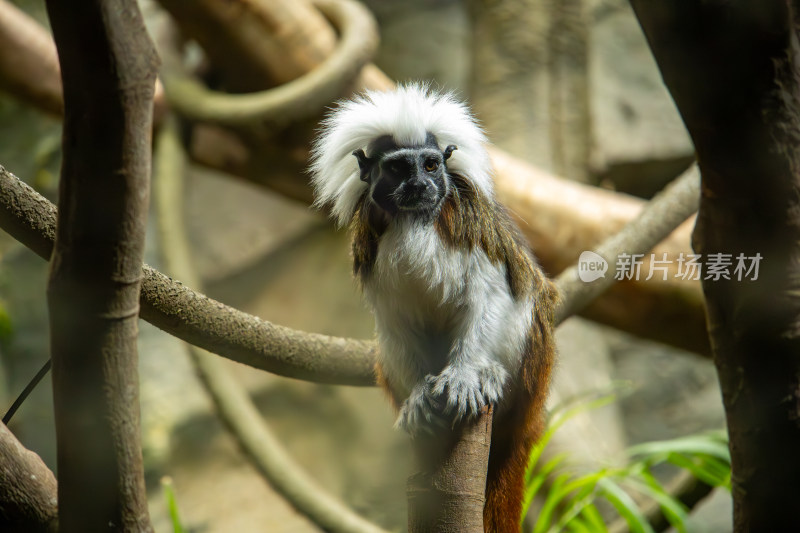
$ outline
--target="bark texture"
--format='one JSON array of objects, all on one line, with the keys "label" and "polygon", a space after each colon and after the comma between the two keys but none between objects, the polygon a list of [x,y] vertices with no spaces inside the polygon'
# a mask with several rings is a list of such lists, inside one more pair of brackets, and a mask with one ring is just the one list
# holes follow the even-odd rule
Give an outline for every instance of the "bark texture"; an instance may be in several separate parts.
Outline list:
[{"label": "bark texture", "polygon": [[24,448],[4,424],[0,424],[0,530],[12,533],[56,533],[58,529],[58,521],[56,493],[57,489],[55,477],[38,455]]},{"label": "bark texture", "polygon": [[708,308],[708,326],[726,412],[733,468],[734,528],[738,531],[800,531],[800,517],[796,507],[800,494],[800,328],[800,66],[797,26],[799,4],[787,1],[706,2],[702,1],[654,2],[635,0],[633,4],[665,80],[696,146],[703,182],[700,209],[694,235],[695,250],[704,255],[719,253],[749,257],[762,256],[757,280],[723,279],[703,282]]},{"label": "bark texture", "polygon": [[485,407],[481,416],[472,422],[460,425],[449,438],[432,439],[418,438],[414,443],[417,459],[420,463],[420,470],[409,478],[407,486],[408,504],[408,532],[413,533],[484,533],[483,510],[485,501],[486,475],[491,442],[492,410]]},{"label": "bark texture", "polygon": [[148,203],[153,98],[158,60],[134,0],[115,1],[99,0],[77,4],[54,0],[46,2],[61,65],[65,110],[58,220],[48,288],[59,482],[59,522],[61,531],[151,531],[144,485],[139,429],[138,384],[136,340],[145,228]]}]

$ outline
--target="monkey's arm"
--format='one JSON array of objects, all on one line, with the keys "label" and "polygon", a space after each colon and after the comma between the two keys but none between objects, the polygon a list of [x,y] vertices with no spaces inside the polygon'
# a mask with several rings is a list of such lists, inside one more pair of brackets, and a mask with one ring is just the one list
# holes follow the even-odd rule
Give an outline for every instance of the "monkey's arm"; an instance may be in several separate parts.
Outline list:
[{"label": "monkey's arm", "polygon": [[487,263],[480,264],[471,275],[466,299],[446,365],[431,383],[431,393],[439,404],[443,405],[445,414],[454,422],[477,415],[483,406],[496,405],[501,401],[504,389],[509,379],[511,361],[518,360],[513,338],[523,333],[528,325],[520,323],[518,306],[508,289],[503,270]]},{"label": "monkey's arm", "polygon": [[432,403],[442,409],[443,413],[454,423],[466,418],[476,417],[485,405],[497,405],[501,400],[505,386],[508,381],[509,373],[502,362],[493,357],[494,348],[498,341],[497,336],[498,332],[484,320],[482,315],[489,310],[482,307],[471,314],[462,335],[456,341],[450,353],[448,363],[439,374],[429,381],[430,393],[433,397]]}]

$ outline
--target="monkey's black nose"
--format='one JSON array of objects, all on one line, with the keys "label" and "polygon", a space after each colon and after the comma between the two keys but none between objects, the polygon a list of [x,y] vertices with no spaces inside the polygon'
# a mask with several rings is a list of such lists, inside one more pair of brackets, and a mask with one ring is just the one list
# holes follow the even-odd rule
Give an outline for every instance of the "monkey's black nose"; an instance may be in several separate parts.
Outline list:
[{"label": "monkey's black nose", "polygon": [[430,185],[430,181],[416,176],[407,181],[405,187],[407,192],[412,195],[419,195],[423,194]]}]

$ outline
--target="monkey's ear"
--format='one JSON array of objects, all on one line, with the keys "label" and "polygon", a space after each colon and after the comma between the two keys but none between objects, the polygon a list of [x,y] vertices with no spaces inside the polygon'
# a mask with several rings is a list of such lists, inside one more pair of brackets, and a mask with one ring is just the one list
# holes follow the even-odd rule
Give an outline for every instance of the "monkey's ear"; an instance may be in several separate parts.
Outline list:
[{"label": "monkey's ear", "polygon": [[360,170],[360,178],[362,181],[369,182],[369,175],[374,162],[374,161],[368,158],[365,153],[363,149],[359,149],[352,152],[352,154],[357,158]]},{"label": "monkey's ear", "polygon": [[457,150],[459,148],[455,145],[448,145],[444,151],[443,154],[443,158],[446,162],[451,156],[453,151]]}]

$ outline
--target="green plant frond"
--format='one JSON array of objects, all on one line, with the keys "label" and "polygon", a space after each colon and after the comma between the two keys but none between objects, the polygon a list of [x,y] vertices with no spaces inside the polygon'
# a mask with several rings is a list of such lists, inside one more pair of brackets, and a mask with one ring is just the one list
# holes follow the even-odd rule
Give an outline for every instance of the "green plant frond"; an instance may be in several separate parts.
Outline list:
[{"label": "green plant frond", "polygon": [[[570,527],[574,522],[585,523],[582,518],[587,507],[594,507],[594,502],[596,498],[596,484],[593,486],[586,486],[574,496],[566,508],[562,511],[562,516],[555,528],[555,531],[561,531]],[[601,518],[600,523],[603,529],[598,529],[595,524],[587,525],[594,532],[605,531],[605,525]]]},{"label": "green plant frond", "polygon": [[568,455],[566,452],[560,452],[554,456],[540,468],[535,468],[536,464],[530,465],[533,467],[526,471],[526,479],[525,477],[526,484],[532,484],[540,478],[546,477],[548,475],[557,467],[566,462]]},{"label": "green plant frond", "polygon": [[526,472],[530,473],[538,462],[544,449],[550,441],[555,432],[569,420],[577,415],[589,410],[597,409],[614,402],[622,396],[629,394],[632,389],[631,383],[627,381],[619,381],[599,390],[591,391],[574,397],[558,405],[551,410],[546,430],[530,453]]},{"label": "green plant frond", "polygon": [[694,458],[695,463],[724,482],[719,484],[721,485],[729,484],[731,472],[731,467],[730,463],[723,462],[713,457],[703,456],[698,456]]},{"label": "green plant frond", "polygon": [[559,531],[568,526],[570,521],[579,515],[582,509],[594,501],[596,488],[600,480],[617,475],[618,471],[610,469],[605,469],[585,474],[569,479],[570,474],[563,474],[564,482],[551,488],[544,506],[539,516],[539,521],[543,521],[541,531],[548,531],[547,526],[554,521],[554,511],[558,509],[561,516],[555,528]]},{"label": "green plant frond", "polygon": [[554,520],[554,514],[562,499],[562,487],[567,483],[570,475],[565,473],[557,476],[553,482],[540,512],[532,533],[544,533],[548,531],[550,525]]},{"label": "green plant frond", "polygon": [[594,504],[585,506],[581,511],[581,515],[593,532],[606,533],[607,528],[600,512]]},{"label": "green plant frond", "polygon": [[4,342],[10,340],[14,331],[12,319],[6,308],[6,303],[0,299],[0,342]]},{"label": "green plant frond", "polygon": [[653,499],[659,506],[670,524],[680,533],[687,533],[686,526],[686,522],[688,519],[688,509],[665,490],[657,480],[649,473],[642,475],[643,482],[633,478],[629,478],[625,479],[625,485]]},{"label": "green plant frond", "polygon": [[609,501],[623,519],[628,523],[631,533],[655,533],[647,520],[642,514],[638,506],[633,500],[622,488],[609,478],[599,480],[598,485],[601,490],[601,494]]},{"label": "green plant frond", "polygon": [[627,450],[630,456],[644,455],[642,456],[655,457],[661,455],[665,456],[672,453],[688,454],[693,455],[707,455],[718,459],[730,465],[730,453],[726,441],[721,441],[716,437],[711,437],[708,435],[694,435],[675,439],[645,443],[633,446]]},{"label": "green plant frond", "polygon": [[628,463],[625,467],[602,467],[590,472],[581,472],[565,468],[569,457],[564,453],[558,454],[537,469],[536,465],[541,461],[544,448],[548,445],[556,431],[572,418],[588,410],[604,406],[616,400],[623,387],[617,384],[612,393],[601,394],[596,391],[573,398],[553,409],[544,436],[530,454],[526,480],[524,505],[526,509],[556,471],[560,470],[548,489],[543,505],[533,529],[533,533],[558,533],[563,531],[581,533],[607,533],[608,529],[596,505],[598,498],[606,499],[625,521],[631,533],[652,533],[653,529],[637,504],[622,487],[635,491],[657,503],[666,518],[678,533],[685,533],[689,509],[662,486],[650,470],[655,464],[668,463],[688,471],[706,485],[730,487],[731,466],[726,432],[724,430],[637,445],[627,449]]},{"label": "green plant frond", "polygon": [[679,453],[672,453],[667,457],[669,462],[692,473],[697,478],[703,482],[711,486],[722,486],[730,489],[730,469],[708,457],[704,459],[699,457],[691,458]]},{"label": "green plant frond", "polygon": [[523,502],[523,509],[527,509],[530,505],[538,491],[545,482],[552,472],[566,460],[567,453],[559,453],[547,462],[542,468],[537,470],[533,469],[528,470],[526,474],[525,490]]},{"label": "green plant frond", "polygon": [[185,530],[181,524],[171,477],[166,476],[161,479],[161,485],[167,504],[167,506],[170,517],[173,530],[173,533],[185,533]]},{"label": "green plant frond", "polygon": [[570,533],[597,533],[597,531],[591,529],[586,523],[579,519],[575,518],[568,523],[567,530]]}]

